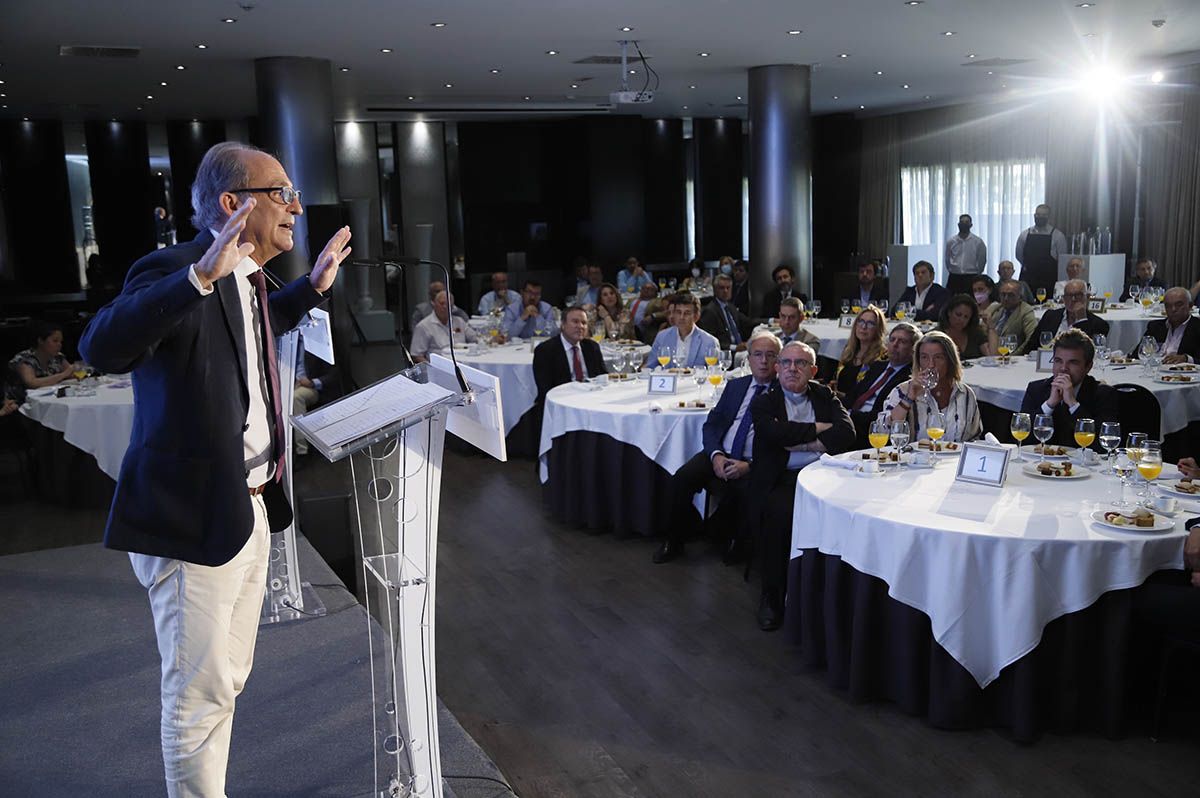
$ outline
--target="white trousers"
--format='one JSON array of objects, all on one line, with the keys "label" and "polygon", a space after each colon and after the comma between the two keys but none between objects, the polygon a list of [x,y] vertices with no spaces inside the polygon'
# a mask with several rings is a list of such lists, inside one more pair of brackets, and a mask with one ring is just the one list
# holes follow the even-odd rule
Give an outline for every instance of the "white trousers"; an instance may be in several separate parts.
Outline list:
[{"label": "white trousers", "polygon": [[260,495],[251,498],[255,524],[248,542],[232,560],[218,568],[134,553],[129,554],[136,577],[148,591],[161,660],[161,741],[168,795],[172,798],[223,798],[235,702],[251,670],[263,599],[269,552],[269,530],[264,503]]}]

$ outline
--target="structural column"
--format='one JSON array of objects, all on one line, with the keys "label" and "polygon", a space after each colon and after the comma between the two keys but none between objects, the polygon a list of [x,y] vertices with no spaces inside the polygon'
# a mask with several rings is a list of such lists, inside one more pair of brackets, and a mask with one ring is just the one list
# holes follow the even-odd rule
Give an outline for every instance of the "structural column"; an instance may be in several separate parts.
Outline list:
[{"label": "structural column", "polygon": [[333,232],[343,223],[339,201],[333,116],[332,69],[329,60],[294,57],[275,57],[255,60],[255,67],[261,148],[278,157],[296,187],[301,191],[306,213],[298,218],[294,233],[296,245],[292,252],[279,257],[273,262],[272,270],[287,280],[309,272],[312,261]]},{"label": "structural column", "polygon": [[772,286],[771,271],[783,263],[793,268],[799,290],[812,298],[811,117],[811,68],[803,65],[770,65],[751,68],[749,72],[750,177],[749,223],[750,229],[751,291],[755,300],[752,312],[758,313],[758,301]]}]

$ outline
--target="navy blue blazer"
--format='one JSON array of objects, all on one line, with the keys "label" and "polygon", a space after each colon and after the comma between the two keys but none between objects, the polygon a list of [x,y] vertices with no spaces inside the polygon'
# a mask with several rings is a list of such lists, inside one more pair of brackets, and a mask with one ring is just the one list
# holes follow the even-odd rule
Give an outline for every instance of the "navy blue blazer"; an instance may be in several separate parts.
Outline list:
[{"label": "navy blue blazer", "polygon": [[[98,312],[83,334],[79,347],[85,361],[106,372],[132,372],[136,412],[129,445],[123,460],[104,538],[106,547],[213,566],[227,563],[247,542],[254,524],[244,465],[243,432],[249,405],[243,319],[233,274],[216,281],[214,292],[203,297],[188,279],[188,266],[199,261],[214,239],[206,230],[192,241],[152,252],[132,265],[121,293]],[[279,335],[297,325],[306,312],[324,300],[305,275],[269,296],[272,331]],[[286,528],[293,516],[282,489],[272,480],[263,495],[272,532]]]},{"label": "navy blue blazer", "polygon": [[[930,286],[926,294],[923,307],[916,310],[915,315],[915,321],[938,321],[942,308],[951,297],[949,291],[938,283],[934,282]],[[896,305],[904,302],[915,303],[916,291],[915,286],[908,286],[898,299]],[[895,305],[890,310],[893,319],[895,315]]]},{"label": "navy blue blazer", "polygon": [[[730,427],[736,418],[737,412],[753,382],[753,376],[747,375],[728,381],[724,391],[716,406],[709,412],[702,429],[703,452],[710,460],[715,452],[723,451],[723,441]],[[768,385],[768,390],[776,383],[772,380]]]}]

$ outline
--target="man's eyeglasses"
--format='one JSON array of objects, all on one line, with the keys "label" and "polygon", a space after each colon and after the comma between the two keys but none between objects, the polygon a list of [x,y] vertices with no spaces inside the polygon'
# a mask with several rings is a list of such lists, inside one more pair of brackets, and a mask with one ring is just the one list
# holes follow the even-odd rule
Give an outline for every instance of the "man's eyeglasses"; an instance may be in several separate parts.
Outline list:
[{"label": "man's eyeglasses", "polygon": [[1068,292],[1063,294],[1064,299],[1080,299],[1085,298],[1086,294],[1082,292]]},{"label": "man's eyeglasses", "polygon": [[768,350],[766,351],[756,351],[749,353],[748,357],[760,360],[772,360],[778,357],[777,353]]},{"label": "man's eyeglasses", "polygon": [[244,192],[259,193],[266,193],[274,199],[284,205],[289,205],[300,200],[301,195],[301,191],[297,190],[290,186],[281,186],[277,187],[266,187],[256,188],[250,187],[231,190],[231,193],[240,193]]},{"label": "man's eyeglasses", "polygon": [[1000,292],[998,296],[1002,299],[1009,299],[1016,298],[1019,294],[1012,292]]},{"label": "man's eyeglasses", "polygon": [[806,359],[777,359],[777,365],[782,369],[789,369],[794,367],[799,369],[810,368],[813,366],[813,362]]}]

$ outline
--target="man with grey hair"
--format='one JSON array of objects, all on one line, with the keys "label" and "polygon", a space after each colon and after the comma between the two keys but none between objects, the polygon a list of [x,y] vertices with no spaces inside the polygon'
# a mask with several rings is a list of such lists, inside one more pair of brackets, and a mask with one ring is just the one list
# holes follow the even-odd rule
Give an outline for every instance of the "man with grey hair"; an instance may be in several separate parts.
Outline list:
[{"label": "man with grey hair", "polygon": [[423,319],[416,327],[413,333],[410,351],[414,359],[419,362],[428,360],[431,352],[444,352],[450,348],[452,341],[470,343],[476,341],[476,335],[467,322],[456,316],[452,318],[449,305],[451,300],[447,292],[442,290],[435,295],[433,302],[433,313]]},{"label": "man with grey hair", "polygon": [[[410,318],[410,326],[414,332],[421,321],[433,313],[434,302],[438,293],[446,290],[445,284],[439,280],[434,280],[429,283],[427,295],[429,300],[416,304]],[[456,317],[467,323],[470,317],[466,312],[454,305],[450,312]]]},{"label": "man with grey hair", "polygon": [[509,288],[508,276],[507,272],[497,271],[492,274],[491,279],[492,290],[484,295],[479,302],[478,309],[479,315],[488,315],[495,311],[502,314],[510,305],[516,305],[522,300],[519,293]]},{"label": "man with grey hair", "polygon": [[1072,280],[1065,283],[1063,297],[1064,307],[1047,311],[1042,317],[1034,331],[1015,354],[1022,355],[1039,347],[1042,333],[1047,332],[1054,337],[1072,327],[1077,327],[1093,339],[1098,334],[1108,335],[1110,323],[1087,310],[1087,286],[1082,280]]},{"label": "man with grey hair", "polygon": [[1066,268],[1066,279],[1062,280],[1056,281],[1052,294],[1055,297],[1061,297],[1065,289],[1066,283],[1071,280],[1082,279],[1086,283],[1085,273],[1086,269],[1083,258],[1078,256],[1069,258]]},{"label": "man with grey hair", "polygon": [[[1144,335],[1152,337],[1161,345],[1159,354],[1163,356],[1163,363],[1169,365],[1180,363],[1194,363],[1200,360],[1200,321],[1193,319],[1191,314],[1192,300],[1191,292],[1182,287],[1173,287],[1165,292],[1163,299],[1165,318],[1149,321]],[[1129,357],[1137,357],[1139,347],[1135,346]]]},{"label": "man with grey hair", "polygon": [[96,314],[79,343],[87,362],[107,372],[133,372],[136,420],[121,468],[105,534],[105,546],[128,552],[137,578],[148,591],[161,658],[161,742],[169,796],[224,796],[234,705],[250,672],[263,599],[271,532],[287,528],[293,516],[280,482],[286,452],[274,337],[292,328],[331,290],[341,262],[349,255],[350,228],[340,228],[317,258],[313,270],[269,295],[262,267],[276,255],[293,249],[294,218],[303,213],[299,193],[277,159],[251,146],[228,142],[212,147],[201,161],[192,193],[198,235],[193,241],[154,251],[131,266],[122,293]]},{"label": "man with grey hair", "polygon": [[[721,397],[706,419],[702,431],[703,448],[671,477],[671,527],[665,531],[664,540],[653,556],[654,563],[665,563],[683,554],[686,538],[698,527],[706,524],[715,529],[725,528],[730,531],[724,542],[726,563],[734,563],[743,556],[746,538],[741,529],[746,507],[743,501],[751,467],[754,436],[749,407],[754,398],[766,391],[774,381],[774,363],[780,348],[779,340],[770,332],[753,333],[748,345],[749,375],[729,380]],[[708,522],[698,517],[692,505],[693,498],[700,489],[720,497],[718,511]]]},{"label": "man with grey hair", "polygon": [[777,383],[750,404],[755,435],[753,449],[754,467],[751,474],[750,505],[758,511],[752,519],[755,536],[755,547],[762,577],[762,590],[757,618],[760,629],[771,632],[782,624],[797,475],[800,470],[819,459],[823,453],[836,454],[849,450],[854,446],[855,430],[849,414],[830,388],[811,381],[817,370],[815,352],[805,343],[790,343],[782,349],[775,363]]},{"label": "man with grey hair", "polygon": [[1000,337],[1011,335],[1016,336],[1018,346],[1026,341],[1037,326],[1037,319],[1032,307],[1023,300],[1020,283],[1011,279],[1001,280],[998,286],[999,302],[991,304],[985,312],[988,322]]}]

